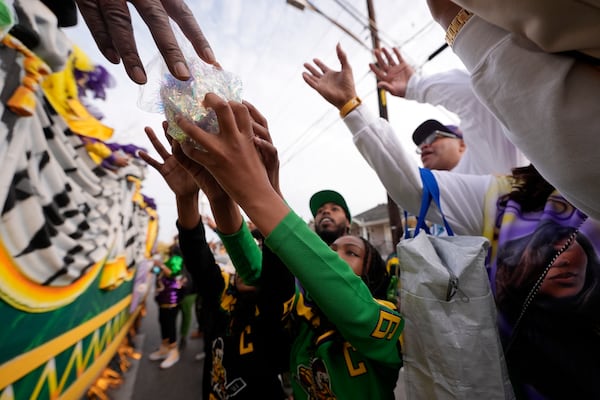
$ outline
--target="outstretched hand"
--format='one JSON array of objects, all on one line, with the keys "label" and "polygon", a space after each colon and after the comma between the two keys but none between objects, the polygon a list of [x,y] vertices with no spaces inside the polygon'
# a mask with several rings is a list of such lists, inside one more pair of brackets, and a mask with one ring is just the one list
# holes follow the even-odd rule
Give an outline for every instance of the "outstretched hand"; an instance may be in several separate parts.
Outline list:
[{"label": "outstretched hand", "polygon": [[181,148],[180,144],[167,134],[168,124],[165,120],[163,123],[163,130],[172,150],[172,154],[168,152],[157,138],[153,130],[148,127],[145,130],[148,137],[155,148],[163,160],[162,164],[144,152],[140,152],[140,156],[149,164],[159,172],[176,195],[182,197],[197,194],[199,189],[203,191],[210,200],[221,199],[228,196],[207,170],[201,165],[187,157]]},{"label": "outstretched hand", "polygon": [[376,76],[378,80],[377,86],[387,91],[395,96],[404,97],[406,93],[408,82],[415,71],[402,57],[397,47],[392,48],[396,58],[396,60],[386,48],[374,50],[374,54],[377,60],[377,64],[371,63],[369,65],[370,69]]},{"label": "outstretched hand", "polygon": [[309,71],[302,74],[303,78],[307,84],[315,90],[326,100],[340,110],[349,101],[356,96],[356,92],[352,69],[348,61],[345,53],[342,49],[339,42],[336,47],[336,52],[341,65],[341,71],[332,70],[319,59],[312,60],[317,67],[305,62],[304,67]]},{"label": "outstretched hand", "polygon": [[[192,196],[197,194],[200,189],[192,177],[176,159],[171,153],[169,153],[158,139],[152,128],[146,126],[145,131],[151,143],[162,159],[162,163],[152,157],[145,151],[140,151],[139,156],[158,172],[159,172],[176,196]],[[163,121],[163,129],[166,131],[168,124]],[[169,142],[172,146],[172,139],[167,135]]]},{"label": "outstretched hand", "polygon": [[193,46],[199,57],[208,63],[218,65],[210,45],[199,27],[193,14],[184,0],[130,0],[126,1],[76,0],[79,9],[102,54],[111,62],[117,64],[121,59],[130,78],[138,84],[144,84],[147,80],[143,65],[139,57],[127,2],[132,3],[148,27],[160,52],[164,59],[172,75],[181,80],[187,80],[191,75],[170,25],[170,18],[176,22]]},{"label": "outstretched hand", "polygon": [[256,143],[253,118],[247,106],[233,101],[228,102],[213,93],[209,93],[205,97],[203,103],[205,107],[213,109],[217,115],[220,131],[217,135],[206,132],[182,116],[176,117],[176,123],[190,138],[201,146],[205,150],[200,150],[190,143],[183,143],[182,148],[186,155],[207,168],[221,186],[256,224],[265,236],[282,220],[289,211],[289,207],[285,204],[271,184]]}]

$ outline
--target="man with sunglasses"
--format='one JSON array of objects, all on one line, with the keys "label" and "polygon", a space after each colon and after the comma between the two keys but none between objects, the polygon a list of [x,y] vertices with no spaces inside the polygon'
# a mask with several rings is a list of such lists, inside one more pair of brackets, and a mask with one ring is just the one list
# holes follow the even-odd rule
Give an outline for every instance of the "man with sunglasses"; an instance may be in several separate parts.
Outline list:
[{"label": "man with sunglasses", "polygon": [[465,152],[466,147],[463,138],[462,133],[457,126],[449,125],[443,125],[439,121],[430,119],[424,122],[414,131],[412,138],[417,147],[416,152],[420,155],[423,166],[429,169],[442,170],[453,170],[460,162]]},{"label": "man with sunglasses", "polygon": [[[461,121],[459,130],[449,128],[441,123],[433,124],[427,121],[415,130],[424,132],[416,143],[422,153],[422,159],[424,166],[430,169],[442,169],[465,174],[509,174],[514,167],[526,165],[529,163],[521,153],[504,135],[502,126],[498,121],[479,101],[472,91],[469,74],[461,70],[452,70],[428,76],[420,76],[402,57],[398,49],[394,47],[393,54],[387,49],[375,49],[377,64],[370,64],[371,69],[378,78],[378,87],[386,90],[396,96],[436,106],[442,106],[459,117]],[[340,115],[356,139],[367,131],[375,131],[379,137],[396,135],[388,121],[376,118],[367,110],[357,95],[351,66],[339,43],[336,50],[341,67],[340,71],[333,70],[316,58],[315,64],[305,63],[306,71],[302,74],[305,82],[340,111]],[[431,136],[429,146],[418,146],[435,130],[443,133]],[[454,147],[441,160],[445,145]],[[446,134],[454,134],[455,138],[447,137]]]}]

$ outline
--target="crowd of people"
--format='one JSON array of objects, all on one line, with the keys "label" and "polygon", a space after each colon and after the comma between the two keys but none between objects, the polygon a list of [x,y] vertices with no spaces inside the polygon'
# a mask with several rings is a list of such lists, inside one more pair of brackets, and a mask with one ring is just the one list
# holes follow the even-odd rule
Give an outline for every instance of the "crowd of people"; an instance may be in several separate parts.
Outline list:
[{"label": "crowd of people", "polygon": [[[600,293],[599,280],[600,222],[598,136],[600,108],[600,7],[592,2],[555,1],[551,7],[543,1],[527,0],[510,7],[495,1],[485,3],[465,0],[427,0],[432,16],[446,32],[446,40],[469,72],[452,71],[420,77],[395,49],[376,49],[371,67],[380,87],[394,95],[444,107],[460,116],[460,127],[427,119],[414,131],[413,138],[424,167],[433,170],[445,215],[457,235],[485,236],[491,243],[486,267],[498,310],[498,328],[515,397],[522,399],[600,398]],[[308,203],[314,218],[314,231],[287,205],[279,183],[279,162],[266,119],[251,103],[226,101],[211,92],[199,101],[216,112],[221,134],[206,133],[194,122],[180,116],[174,121],[192,141],[177,142],[167,135],[168,123],[162,125],[171,149],[166,149],[150,127],[145,132],[162,161],[141,150],[138,156],[159,172],[175,195],[179,246],[159,268],[157,292],[162,344],[150,357],[161,360],[164,369],[178,361],[176,319],[181,297],[169,295],[168,287],[179,285],[182,268],[187,269],[202,305],[200,317],[205,344],[203,398],[392,399],[403,360],[403,310],[387,296],[394,281],[382,255],[366,239],[348,234],[352,217],[343,196],[329,189],[315,193]],[[318,60],[305,64],[304,81],[338,110],[359,152],[379,177],[393,201],[413,215],[419,212],[423,188],[417,163],[386,120],[371,115],[356,93],[350,60],[338,44],[339,71]],[[136,49],[126,2],[44,0],[66,25],[76,2],[101,51],[111,63],[122,60],[131,79],[140,84],[147,80]],[[185,1],[130,0],[147,24],[173,76],[184,80],[190,76],[169,24],[169,18],[177,22],[204,62],[219,65]],[[222,270],[210,248],[198,204],[200,190],[208,197],[216,229],[236,271]],[[431,208],[426,220],[441,225],[440,211]],[[252,222],[252,230],[242,216],[241,209]]]}]

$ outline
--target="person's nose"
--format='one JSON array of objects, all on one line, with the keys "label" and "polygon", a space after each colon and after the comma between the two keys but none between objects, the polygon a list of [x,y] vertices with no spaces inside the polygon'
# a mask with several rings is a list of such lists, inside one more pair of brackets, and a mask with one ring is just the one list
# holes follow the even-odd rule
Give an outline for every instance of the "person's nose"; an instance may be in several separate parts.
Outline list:
[{"label": "person's nose", "polygon": [[418,153],[422,155],[423,152],[431,147],[431,144],[423,143],[418,148]]}]

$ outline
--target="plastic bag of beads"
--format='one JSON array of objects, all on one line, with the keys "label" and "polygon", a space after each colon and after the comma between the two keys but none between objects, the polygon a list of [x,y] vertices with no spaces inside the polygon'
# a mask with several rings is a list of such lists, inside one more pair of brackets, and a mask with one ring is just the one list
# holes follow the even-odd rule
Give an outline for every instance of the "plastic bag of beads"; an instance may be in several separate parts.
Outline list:
[{"label": "plastic bag of beads", "polygon": [[202,101],[207,93],[214,93],[226,100],[241,102],[242,86],[240,78],[230,72],[220,69],[201,60],[186,39],[182,39],[183,35],[175,31],[190,72],[191,77],[186,81],[181,81],[172,76],[160,54],[155,57],[146,68],[148,83],[141,88],[137,103],[144,111],[164,113],[166,119],[169,124],[167,133],[179,142],[186,140],[187,136],[177,125],[174,120],[177,115],[182,115],[207,132],[217,134],[219,130],[218,121],[214,111],[203,106]]}]

